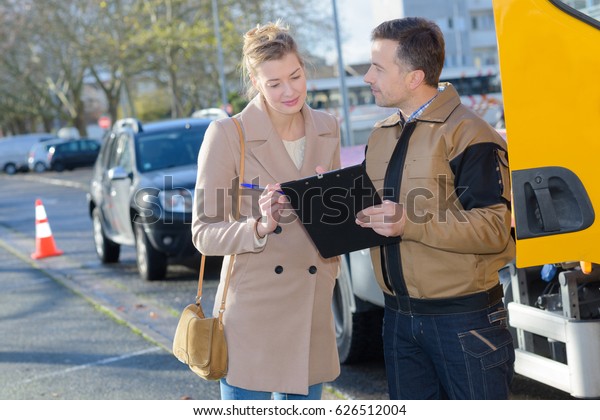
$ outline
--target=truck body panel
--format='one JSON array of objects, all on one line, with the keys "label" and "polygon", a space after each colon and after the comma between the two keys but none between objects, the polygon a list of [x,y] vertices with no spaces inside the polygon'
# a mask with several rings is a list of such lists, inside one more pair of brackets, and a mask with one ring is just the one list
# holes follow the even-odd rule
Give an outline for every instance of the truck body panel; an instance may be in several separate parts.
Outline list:
[{"label": "truck body panel", "polygon": [[600,185],[597,173],[597,157],[600,153],[600,84],[595,80],[600,69],[600,38],[599,21],[580,15],[560,1],[538,0],[493,0],[497,36],[510,164],[513,175],[513,200],[517,245],[517,266],[524,267],[567,261],[581,261],[600,262],[600,248],[596,244],[600,231],[600,223],[595,219],[593,203],[600,203]]}]

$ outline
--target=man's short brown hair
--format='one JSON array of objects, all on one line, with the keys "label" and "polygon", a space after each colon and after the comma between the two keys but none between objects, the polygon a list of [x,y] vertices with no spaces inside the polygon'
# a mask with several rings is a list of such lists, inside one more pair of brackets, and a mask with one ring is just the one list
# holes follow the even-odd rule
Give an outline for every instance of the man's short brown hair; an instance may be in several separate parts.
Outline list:
[{"label": "man's short brown hair", "polygon": [[407,17],[383,22],[372,31],[371,40],[386,39],[399,42],[396,52],[396,59],[401,63],[408,66],[413,70],[422,70],[425,74],[425,84],[437,87],[444,63],[445,57],[445,43],[442,32],[436,23],[420,17]]}]

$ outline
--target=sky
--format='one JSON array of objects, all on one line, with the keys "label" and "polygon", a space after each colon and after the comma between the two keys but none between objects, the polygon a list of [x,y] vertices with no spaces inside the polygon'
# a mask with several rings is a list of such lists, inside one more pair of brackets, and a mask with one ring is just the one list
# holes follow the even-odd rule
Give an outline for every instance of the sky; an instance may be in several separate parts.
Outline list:
[{"label": "sky", "polygon": [[368,62],[370,59],[370,32],[375,26],[371,2],[367,0],[337,0],[337,7],[339,24],[342,35],[342,47],[345,64],[352,64]]},{"label": "sky", "polygon": [[[373,28],[386,19],[401,17],[401,2],[398,0],[336,0],[338,17],[342,41],[343,58],[345,64],[352,64],[365,63],[370,61],[370,33]],[[331,62],[337,60],[337,53],[334,48],[327,56],[327,60]],[[328,10],[332,10],[330,6]]]}]

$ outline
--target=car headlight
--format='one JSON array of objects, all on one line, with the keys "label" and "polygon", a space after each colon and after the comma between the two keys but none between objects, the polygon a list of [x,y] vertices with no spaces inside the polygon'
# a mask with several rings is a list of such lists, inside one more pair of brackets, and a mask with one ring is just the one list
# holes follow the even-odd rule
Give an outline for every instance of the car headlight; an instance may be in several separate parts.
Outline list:
[{"label": "car headlight", "polygon": [[193,195],[189,190],[183,189],[175,189],[173,190],[164,190],[160,192],[158,196],[162,207],[165,211],[184,213],[192,212],[193,200]]}]

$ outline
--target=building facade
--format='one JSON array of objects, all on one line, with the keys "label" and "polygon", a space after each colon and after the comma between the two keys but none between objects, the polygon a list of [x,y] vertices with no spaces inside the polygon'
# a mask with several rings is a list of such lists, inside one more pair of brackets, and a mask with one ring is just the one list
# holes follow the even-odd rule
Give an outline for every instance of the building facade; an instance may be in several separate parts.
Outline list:
[{"label": "building facade", "polygon": [[478,68],[498,65],[498,56],[494,20],[492,5],[492,0],[402,0],[404,16],[420,16],[428,18],[436,22],[444,34],[446,45],[446,57],[445,68]]}]

